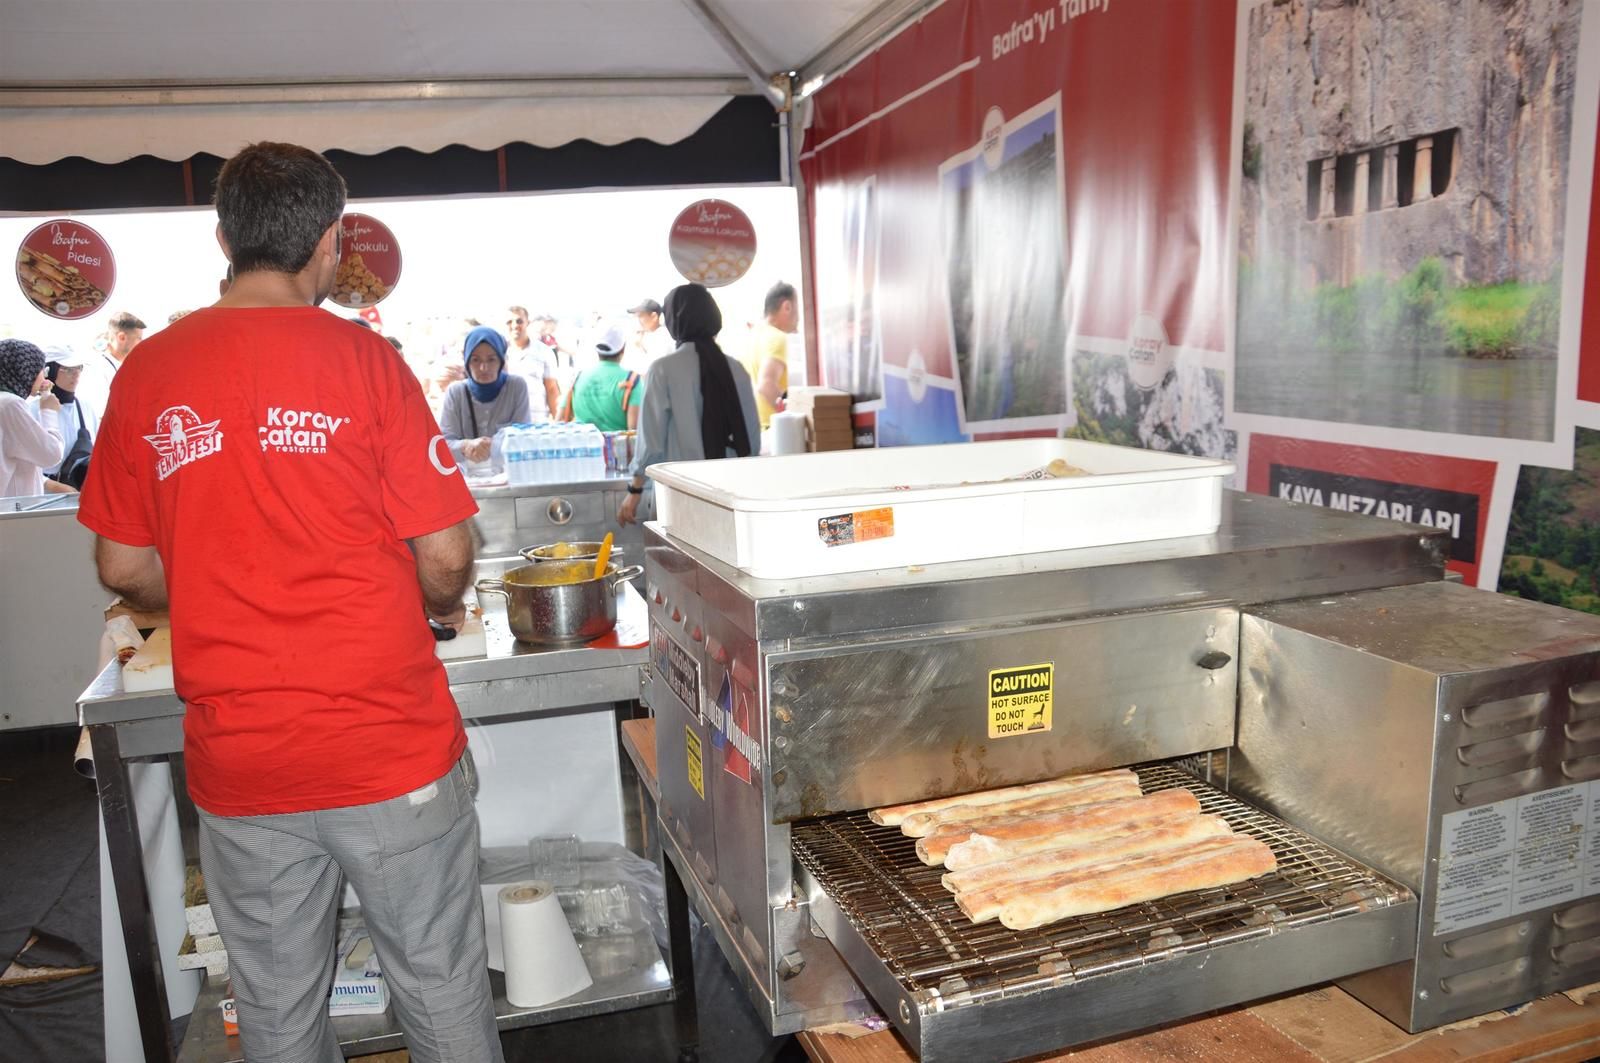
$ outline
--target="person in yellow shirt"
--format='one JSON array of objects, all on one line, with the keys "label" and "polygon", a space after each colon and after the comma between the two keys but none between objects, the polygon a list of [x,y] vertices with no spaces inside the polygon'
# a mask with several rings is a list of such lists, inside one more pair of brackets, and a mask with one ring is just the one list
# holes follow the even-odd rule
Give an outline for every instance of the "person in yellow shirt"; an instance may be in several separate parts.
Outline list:
[{"label": "person in yellow shirt", "polygon": [[770,420],[787,388],[787,352],[788,336],[798,330],[797,291],[792,284],[780,281],[767,292],[764,305],[765,322],[756,328],[744,364],[754,383],[760,426],[764,430],[770,427]]}]

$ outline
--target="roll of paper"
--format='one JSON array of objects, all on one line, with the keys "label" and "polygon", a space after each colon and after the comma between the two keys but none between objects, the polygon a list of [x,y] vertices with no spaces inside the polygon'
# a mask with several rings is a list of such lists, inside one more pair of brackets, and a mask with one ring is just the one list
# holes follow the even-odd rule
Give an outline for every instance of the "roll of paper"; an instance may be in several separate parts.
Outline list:
[{"label": "roll of paper", "polygon": [[807,448],[806,443],[806,428],[804,415],[797,412],[775,412],[771,419],[771,441],[772,453],[776,455],[787,455],[805,453]]},{"label": "roll of paper", "polygon": [[570,996],[592,985],[592,980],[553,888],[543,881],[507,884],[497,894],[508,1003],[518,1007],[539,1007]]}]

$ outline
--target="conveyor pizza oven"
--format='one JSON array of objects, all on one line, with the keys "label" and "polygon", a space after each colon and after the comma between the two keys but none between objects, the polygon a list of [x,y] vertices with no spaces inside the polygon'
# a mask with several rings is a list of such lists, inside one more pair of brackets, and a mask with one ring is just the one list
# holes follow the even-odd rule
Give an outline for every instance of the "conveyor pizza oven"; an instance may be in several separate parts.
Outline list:
[{"label": "conveyor pizza oven", "polygon": [[[662,820],[669,855],[765,1021],[776,1034],[882,1013],[923,1060],[1013,1059],[1336,978],[1399,1023],[1416,1029],[1600,978],[1600,899],[1600,852],[1587,780],[1600,777],[1600,620],[1443,583],[1444,533],[1229,492],[1216,535],[786,581],[756,580],[649,527],[645,539]],[[1135,766],[1145,791],[1184,786],[1235,829],[1272,847],[1278,870],[1255,880],[1019,931],[969,922],[899,830],[870,823],[868,809],[1116,766]]]}]

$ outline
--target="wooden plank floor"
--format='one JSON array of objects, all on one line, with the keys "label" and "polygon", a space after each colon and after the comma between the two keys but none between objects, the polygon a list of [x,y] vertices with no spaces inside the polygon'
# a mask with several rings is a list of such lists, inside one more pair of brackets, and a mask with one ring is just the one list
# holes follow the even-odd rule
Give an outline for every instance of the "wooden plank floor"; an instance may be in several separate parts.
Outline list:
[{"label": "wooden plank floor", "polygon": [[[1600,1003],[1579,1004],[1561,994],[1542,999],[1516,1015],[1503,1014],[1411,1036],[1336,987],[1326,987],[1294,994],[1246,1009],[1238,1009],[1120,1039],[1040,1057],[1034,1063],[1155,1063],[1225,1059],[1235,1063],[1500,1063],[1536,1059],[1543,1063],[1575,1063],[1600,1057]],[[914,1058],[893,1032],[884,1031],[859,1037],[805,1032],[798,1038],[815,1063],[912,1063]]]}]

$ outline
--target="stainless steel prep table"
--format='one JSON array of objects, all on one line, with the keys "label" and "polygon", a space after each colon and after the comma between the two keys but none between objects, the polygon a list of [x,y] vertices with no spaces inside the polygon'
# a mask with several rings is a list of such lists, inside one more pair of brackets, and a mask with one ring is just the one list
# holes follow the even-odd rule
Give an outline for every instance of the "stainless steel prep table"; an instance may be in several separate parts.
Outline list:
[{"label": "stainless steel prep table", "polygon": [[[184,705],[172,690],[129,694],[122,690],[120,665],[108,664],[79,699],[80,718],[91,734],[100,803],[146,1058],[151,1061],[173,1059],[168,1040],[169,1017],[143,869],[139,828],[130,793],[129,760],[168,760],[182,752]],[[648,649],[538,649],[516,642],[505,627],[504,612],[492,606],[485,613],[488,655],[445,662],[452,690],[465,721],[473,722],[534,718],[588,708],[609,712],[638,700],[648,657]],[[665,1002],[679,989],[667,965],[658,956],[652,964],[597,984],[583,994],[542,1009],[517,1010],[504,1001],[502,978],[495,977],[497,1017],[502,1030]],[[387,1015],[335,1020],[342,1039],[361,1052],[383,1051],[403,1044],[397,1024]],[[184,1048],[211,1042],[200,1028],[217,1018],[203,1010],[214,994],[203,992]],[[618,617],[644,614],[644,603],[632,586],[623,586]],[[668,869],[669,901],[682,887]]]},{"label": "stainless steel prep table", "polygon": [[481,509],[473,522],[483,538],[478,550],[479,558],[512,558],[522,548],[562,541],[600,541],[608,531],[615,536],[615,550],[629,563],[638,563],[643,555],[643,532],[639,523],[621,527],[615,518],[625,496],[630,476],[624,473],[608,473],[600,478],[517,485],[468,484]]}]

